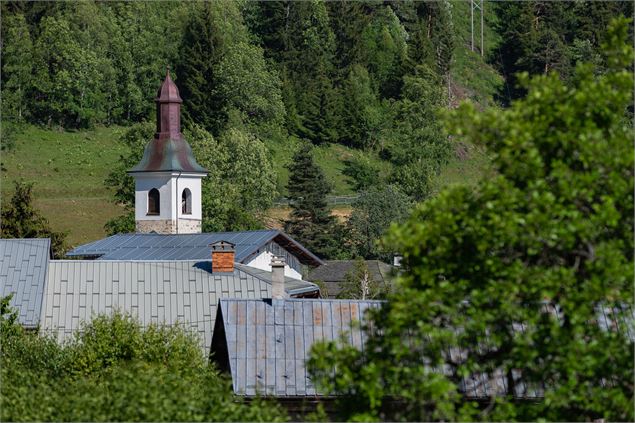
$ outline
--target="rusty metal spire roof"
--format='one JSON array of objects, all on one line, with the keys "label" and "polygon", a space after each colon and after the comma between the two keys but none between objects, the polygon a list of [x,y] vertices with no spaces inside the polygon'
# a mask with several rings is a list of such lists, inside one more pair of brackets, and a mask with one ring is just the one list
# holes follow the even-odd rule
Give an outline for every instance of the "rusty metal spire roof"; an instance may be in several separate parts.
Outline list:
[{"label": "rusty metal spire roof", "polygon": [[182,99],[180,97],[178,88],[171,78],[170,73],[170,68],[168,65],[166,77],[164,81],[158,91],[156,101],[160,103],[182,103]]},{"label": "rusty metal spire roof", "polygon": [[198,164],[189,145],[182,135],[180,125],[180,109],[182,101],[177,87],[171,78],[169,66],[166,77],[157,94],[156,102],[157,108],[157,128],[153,139],[146,146],[142,160],[128,173],[157,172],[166,172],[170,171],[207,174],[207,170]]}]

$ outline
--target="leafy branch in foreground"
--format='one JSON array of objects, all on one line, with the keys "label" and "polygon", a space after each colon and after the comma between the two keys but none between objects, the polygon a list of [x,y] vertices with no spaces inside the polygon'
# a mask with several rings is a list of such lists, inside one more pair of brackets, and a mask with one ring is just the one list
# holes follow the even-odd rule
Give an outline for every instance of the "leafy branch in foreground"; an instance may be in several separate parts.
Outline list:
[{"label": "leafy branch in foreground", "polygon": [[[392,230],[386,241],[403,253],[404,273],[388,302],[372,315],[364,352],[334,343],[318,345],[309,364],[313,375],[325,391],[340,395],[340,417],[353,420],[559,420],[633,420],[633,340],[626,329],[632,324],[633,272],[633,172],[632,125],[627,112],[633,101],[632,49],[627,36],[628,20],[620,19],[611,24],[603,47],[605,72],[595,77],[594,64],[579,65],[570,85],[562,82],[556,74],[523,79],[529,94],[508,109],[480,112],[466,104],[448,118],[456,136],[488,147],[499,176],[482,182],[476,189],[458,186],[419,206],[406,223]],[[498,379],[505,390],[482,390],[485,378]]]}]

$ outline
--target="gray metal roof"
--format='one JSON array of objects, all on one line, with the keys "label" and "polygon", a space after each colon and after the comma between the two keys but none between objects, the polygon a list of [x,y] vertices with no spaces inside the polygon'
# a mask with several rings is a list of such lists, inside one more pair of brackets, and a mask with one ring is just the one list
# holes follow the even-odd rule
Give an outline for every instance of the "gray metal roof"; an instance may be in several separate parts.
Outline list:
[{"label": "gray metal roof", "polygon": [[297,256],[301,263],[315,266],[323,264],[321,260],[296,241],[284,233],[278,230],[258,230],[256,231],[205,233],[197,234],[141,234],[137,233],[127,234],[117,234],[101,240],[79,246],[66,255],[70,256],[97,257],[102,260],[205,260],[210,258],[211,251],[209,245],[219,241],[227,241],[235,245],[236,254],[235,260],[240,263],[244,263],[256,254],[270,242],[274,241]]},{"label": "gray metal roof", "polygon": [[34,327],[38,325],[39,321],[43,294],[50,255],[50,239],[46,238],[38,239],[0,239],[0,296],[6,296],[13,293],[10,305],[17,308],[19,315],[18,319],[19,323],[27,327]]},{"label": "gray metal roof", "polygon": [[[225,297],[258,299],[271,296],[271,284],[247,266],[237,264],[233,273],[211,272],[211,261],[111,261],[77,260],[63,261],[51,260],[43,305],[41,324],[42,331],[55,334],[61,342],[81,327],[80,322],[89,320],[96,314],[110,313],[116,309],[136,315],[142,324],[158,323],[173,324],[180,322],[191,328],[200,335],[201,347],[209,351],[218,300]],[[315,285],[308,282],[287,279],[287,292],[291,295],[319,289]]]},{"label": "gray metal roof", "polygon": [[[336,298],[342,289],[342,282],[344,282],[348,273],[355,271],[357,260],[327,260],[323,265],[311,270],[308,275],[307,280],[314,282],[319,281],[323,282],[329,298]],[[390,265],[378,260],[364,260],[372,280],[382,285],[389,284],[392,278],[392,274],[395,269]]]},{"label": "gray metal roof", "polygon": [[[359,325],[351,325],[352,320],[363,322],[365,311],[371,307],[379,307],[383,301],[290,299],[282,300],[221,299],[218,309],[211,350],[220,369],[231,374],[234,393],[248,396],[269,395],[284,398],[322,395],[316,389],[307,373],[305,364],[314,342],[336,340],[343,332],[350,344],[363,351],[366,335]],[[463,377],[458,389],[471,399],[491,398],[492,394],[509,394],[506,375],[498,369],[491,374],[479,373]],[[634,311],[629,305],[621,308],[598,307],[598,323],[604,330],[622,330],[633,340]],[[523,383],[520,371],[513,370],[515,382],[513,395],[517,398],[536,399],[543,397],[544,387]],[[453,361],[467,360],[468,351],[463,348],[453,348],[447,352]],[[449,374],[449,366],[432,370]],[[546,312],[558,314],[558,310],[545,308]],[[515,330],[524,331],[523,325],[515,325]]]},{"label": "gray metal roof", "polygon": [[251,396],[261,394],[283,397],[313,396],[318,394],[306,371],[305,363],[312,345],[317,341],[338,339],[340,335],[346,333],[351,344],[363,350],[366,336],[357,324],[351,322],[363,320],[364,312],[370,307],[377,307],[382,303],[378,301],[301,299],[269,300],[247,300],[222,298],[220,302],[212,345],[213,357],[223,369],[231,372],[234,393]]}]

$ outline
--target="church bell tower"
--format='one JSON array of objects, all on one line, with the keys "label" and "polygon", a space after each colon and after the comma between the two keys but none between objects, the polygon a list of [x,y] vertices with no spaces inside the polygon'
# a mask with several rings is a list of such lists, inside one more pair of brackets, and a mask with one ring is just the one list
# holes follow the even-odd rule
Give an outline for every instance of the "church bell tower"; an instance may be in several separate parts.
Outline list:
[{"label": "church bell tower", "polygon": [[137,165],[128,172],[135,180],[135,210],[136,232],[141,233],[184,234],[201,232],[202,217],[201,196],[201,182],[208,172],[195,161],[191,148],[181,133],[180,122],[180,109],[182,101],[177,87],[172,80],[168,69],[166,77],[158,92],[156,100],[157,110],[156,132],[153,139],[146,145],[143,157]]}]

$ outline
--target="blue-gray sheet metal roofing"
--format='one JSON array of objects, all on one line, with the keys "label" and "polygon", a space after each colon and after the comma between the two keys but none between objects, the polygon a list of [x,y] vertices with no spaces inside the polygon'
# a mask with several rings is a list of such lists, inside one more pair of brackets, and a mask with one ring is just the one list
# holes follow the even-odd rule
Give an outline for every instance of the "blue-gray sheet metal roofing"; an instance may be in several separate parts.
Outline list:
[{"label": "blue-gray sheet metal roofing", "polygon": [[[289,299],[283,300],[220,299],[216,328],[212,342],[213,358],[218,361],[221,368],[228,366],[232,379],[233,389],[236,394],[251,396],[259,394],[287,398],[320,395],[307,374],[305,365],[312,345],[318,341],[336,340],[343,332],[350,344],[363,351],[366,338],[364,331],[357,325],[350,325],[354,320],[364,322],[364,312],[370,307],[379,307],[382,301]],[[498,370],[490,374],[478,373],[462,378],[458,389],[470,398],[477,399],[491,398],[492,394],[508,394],[507,377],[502,371]],[[629,306],[620,310],[601,307],[598,311],[598,324],[605,330],[622,330],[633,340],[633,311]],[[537,399],[544,396],[543,386],[529,386],[522,381],[520,371],[512,371],[515,382],[513,396],[523,399]],[[448,352],[454,361],[467,359],[467,349],[453,348]],[[432,370],[449,374],[450,370],[448,366]],[[515,330],[524,331],[523,325],[515,325]],[[551,313],[555,311],[544,309]]]},{"label": "blue-gray sheet metal roofing", "polygon": [[18,319],[19,323],[26,327],[36,327],[39,322],[43,295],[50,255],[50,239],[46,238],[38,239],[0,239],[0,296],[6,296],[13,293],[10,305],[18,309],[19,315]]},{"label": "blue-gray sheet metal roofing", "polygon": [[[116,309],[136,315],[144,326],[154,323],[174,324],[180,322],[192,329],[200,336],[201,346],[205,352],[209,350],[218,300],[225,297],[258,299],[271,296],[270,272],[269,280],[248,266],[236,264],[233,273],[220,272],[211,273],[211,261],[111,261],[77,260],[60,261],[51,260],[44,299],[41,326],[42,331],[56,335],[57,339],[62,341],[81,328],[81,321],[88,321],[97,314],[110,314]],[[285,286],[287,293],[293,295],[311,290],[317,291],[318,287],[308,282],[287,278]]]},{"label": "blue-gray sheet metal roofing", "polygon": [[228,241],[235,245],[236,253],[235,260],[240,263],[244,263],[252,257],[269,242],[274,240],[283,247],[294,253],[302,263],[316,266],[323,264],[321,260],[286,234],[278,230],[259,230],[255,231],[205,233],[197,234],[158,234],[154,233],[146,234],[119,234],[77,247],[66,255],[71,256],[94,257],[103,260],[205,260],[210,258],[211,251],[209,245],[219,241]]},{"label": "blue-gray sheet metal roofing", "polygon": [[261,394],[283,397],[314,396],[319,394],[306,371],[305,363],[312,345],[317,341],[338,339],[341,334],[345,334],[352,345],[363,350],[366,336],[357,324],[352,323],[362,321],[365,311],[370,307],[379,307],[380,301],[300,299],[270,300],[243,300],[222,298],[220,302],[219,317],[222,312],[224,334],[215,331],[214,337],[224,336],[224,340],[216,338],[211,343],[226,342],[234,393],[250,396]]}]

